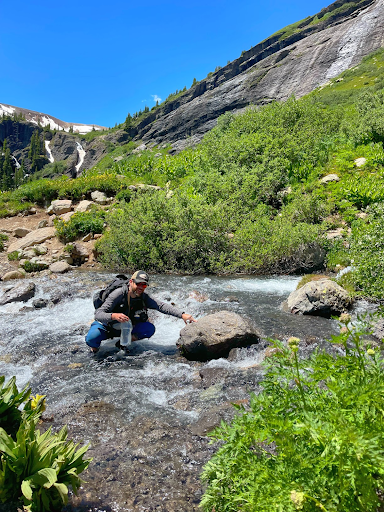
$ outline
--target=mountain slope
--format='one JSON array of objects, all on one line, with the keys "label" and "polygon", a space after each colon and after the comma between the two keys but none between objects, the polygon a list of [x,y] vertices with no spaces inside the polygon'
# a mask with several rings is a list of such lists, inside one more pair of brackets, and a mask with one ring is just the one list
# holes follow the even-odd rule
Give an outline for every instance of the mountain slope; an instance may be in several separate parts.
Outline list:
[{"label": "mountain slope", "polygon": [[292,95],[300,97],[320,86],[343,71],[358,64],[363,57],[384,45],[384,0],[363,0],[359,2],[350,2],[339,0],[316,15],[284,29],[246,52],[239,58],[206,78],[172,101],[163,104],[157,109],[153,110],[131,130],[131,135],[138,139],[155,143],[171,142],[175,149],[180,149],[186,145],[198,142],[206,132],[214,126],[218,117],[226,111],[237,111],[251,104],[263,105],[274,100],[283,100]]},{"label": "mountain slope", "polygon": [[9,105],[0,103],[0,117],[18,115],[28,122],[43,127],[49,126],[52,130],[62,130],[67,132],[74,131],[72,132],[83,134],[91,132],[93,130],[106,130],[106,127],[95,125],[89,125],[77,123],[70,123],[59,120],[59,119],[43,113]]}]

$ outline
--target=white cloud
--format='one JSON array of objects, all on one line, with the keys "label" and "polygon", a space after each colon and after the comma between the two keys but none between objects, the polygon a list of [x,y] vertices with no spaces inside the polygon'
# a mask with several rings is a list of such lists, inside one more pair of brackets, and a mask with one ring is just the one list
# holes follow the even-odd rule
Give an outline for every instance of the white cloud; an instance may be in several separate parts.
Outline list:
[{"label": "white cloud", "polygon": [[162,100],[158,95],[154,94],[156,95],[152,95],[153,101],[156,103],[157,102],[161,103]]}]

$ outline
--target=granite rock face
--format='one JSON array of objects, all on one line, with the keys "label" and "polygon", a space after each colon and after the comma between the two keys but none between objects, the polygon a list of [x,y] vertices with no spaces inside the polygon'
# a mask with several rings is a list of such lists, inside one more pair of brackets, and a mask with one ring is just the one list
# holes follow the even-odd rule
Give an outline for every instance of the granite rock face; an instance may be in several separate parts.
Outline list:
[{"label": "granite rock face", "polygon": [[[236,112],[251,104],[263,105],[275,100],[284,100],[293,95],[298,98],[310,92],[317,87],[323,85],[343,71],[358,64],[363,57],[384,45],[384,0],[367,0],[349,8],[340,16],[333,16],[311,26],[311,19],[305,20],[306,24],[301,31],[280,41],[278,35],[273,36],[245,52],[242,56],[198,83],[179,97],[155,110],[142,121],[134,135],[145,142],[170,142],[178,150],[183,149],[186,143],[194,144],[200,140],[204,134],[214,126],[218,117],[226,111]],[[337,1],[325,10],[334,9],[346,1]]]},{"label": "granite rock face", "polygon": [[251,345],[260,342],[260,336],[254,329],[246,319],[235,313],[228,311],[222,311],[213,314],[207,315],[196,322],[187,325],[181,330],[179,339],[177,345],[180,351],[187,359],[205,361],[228,356],[231,349]]}]

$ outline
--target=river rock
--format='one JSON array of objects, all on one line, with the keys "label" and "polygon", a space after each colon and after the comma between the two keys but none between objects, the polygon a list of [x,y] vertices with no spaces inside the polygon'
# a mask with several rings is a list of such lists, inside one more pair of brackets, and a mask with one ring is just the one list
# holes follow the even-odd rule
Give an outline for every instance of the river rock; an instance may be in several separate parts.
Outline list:
[{"label": "river rock", "polygon": [[56,215],[61,215],[71,211],[72,209],[72,202],[73,201],[64,199],[62,200],[56,200],[52,201],[50,206],[49,207],[46,212],[49,214],[53,213]]},{"label": "river rock", "polygon": [[22,238],[26,236],[27,234],[31,232],[31,230],[27,228],[23,227],[16,227],[13,232],[14,236],[18,238]]},{"label": "river rock", "polygon": [[28,282],[26,283],[22,283],[15,286],[5,292],[0,298],[0,305],[4,305],[13,302],[21,302],[21,301],[25,302],[34,296],[35,292],[35,284],[32,282]]},{"label": "river rock", "polygon": [[53,263],[49,266],[49,270],[54,273],[64,273],[66,272],[71,268],[69,264],[65,261],[58,261]]},{"label": "river rock", "polygon": [[14,251],[19,251],[31,246],[39,244],[49,239],[54,237],[56,233],[55,227],[47,227],[35,230],[29,233],[23,238],[14,242],[8,247],[7,252],[8,254]]},{"label": "river rock", "polygon": [[294,314],[313,315],[329,318],[333,315],[339,315],[351,306],[351,300],[348,294],[343,288],[333,281],[329,279],[322,279],[317,281],[311,281],[290,294],[286,302],[286,306],[289,311]]},{"label": "river rock", "polygon": [[216,313],[207,315],[195,323],[188,324],[181,330],[179,339],[177,345],[180,351],[187,359],[203,361],[227,356],[230,350],[234,348],[258,343],[260,339],[259,335],[246,319],[235,313],[228,311],[222,311]]},{"label": "river rock", "polygon": [[36,309],[40,309],[44,308],[48,306],[49,302],[47,299],[42,298],[38,298],[34,300],[33,299],[32,306]]}]

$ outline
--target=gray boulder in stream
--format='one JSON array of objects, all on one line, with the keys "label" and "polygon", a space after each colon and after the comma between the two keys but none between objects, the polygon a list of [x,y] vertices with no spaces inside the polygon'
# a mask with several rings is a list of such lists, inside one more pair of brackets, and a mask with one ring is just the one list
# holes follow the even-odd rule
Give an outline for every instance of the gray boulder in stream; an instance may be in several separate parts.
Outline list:
[{"label": "gray boulder in stream", "polygon": [[11,288],[8,288],[2,296],[0,296],[0,305],[4,305],[13,302],[25,302],[35,295],[35,284],[32,282],[25,282],[27,283],[22,283]]},{"label": "gray boulder in stream", "polygon": [[222,311],[216,313],[207,315],[199,320],[195,323],[188,324],[181,330],[179,339],[176,344],[183,356],[190,360],[206,361],[228,356],[230,350],[234,348],[247,346],[260,342],[260,336],[254,329],[247,320],[235,313],[228,311]]},{"label": "gray boulder in stream", "polygon": [[335,282],[328,279],[322,279],[315,281],[311,281],[290,294],[286,302],[287,309],[293,314],[314,315],[329,318],[333,315],[339,315],[349,308],[351,304],[351,300],[347,292]]}]

